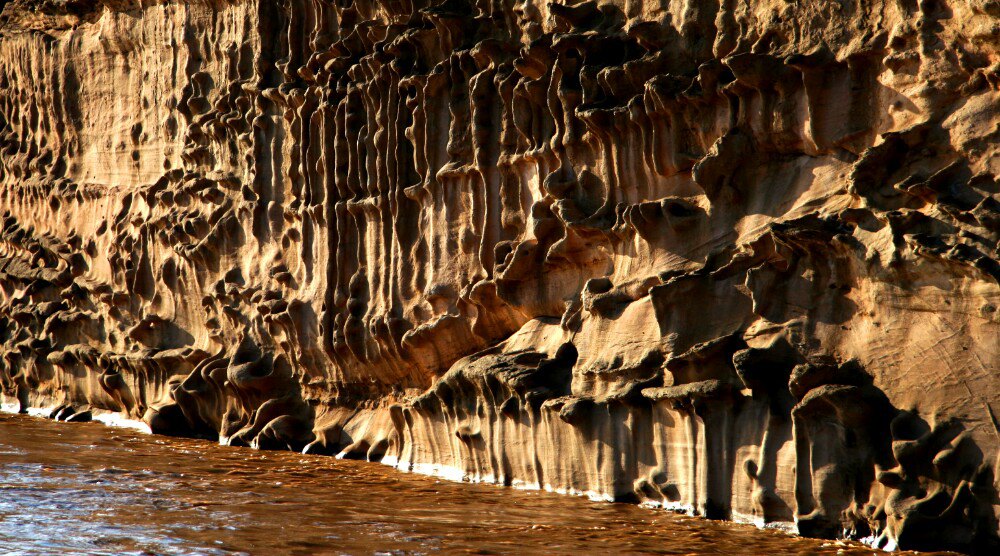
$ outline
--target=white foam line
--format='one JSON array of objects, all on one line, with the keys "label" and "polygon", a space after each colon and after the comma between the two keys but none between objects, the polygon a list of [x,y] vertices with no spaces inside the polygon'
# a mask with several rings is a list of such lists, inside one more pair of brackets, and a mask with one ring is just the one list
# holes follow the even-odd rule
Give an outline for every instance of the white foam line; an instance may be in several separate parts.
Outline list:
[{"label": "white foam line", "polygon": [[[456,467],[439,464],[418,463],[408,466],[394,456],[386,456],[378,462],[405,473],[412,473],[444,479],[452,482],[502,484],[503,480],[492,475],[469,477],[464,470]],[[544,491],[557,494],[585,497],[596,502],[613,502],[614,498],[610,494],[560,487],[556,488],[549,484],[541,485],[514,478],[509,487],[524,491]],[[148,425],[144,422],[126,418],[117,413],[102,411],[94,416],[94,420],[115,428],[127,428],[148,434],[152,434]],[[766,522],[755,516],[734,512],[729,520],[734,523],[755,525],[758,529],[772,529],[796,535],[796,526],[795,522]],[[638,504],[646,508],[659,509],[695,516],[695,509],[692,505],[675,502],[662,502],[646,500]],[[862,544],[889,552],[894,552],[897,548],[894,540],[890,539],[885,547],[877,547],[879,538],[873,535],[859,540]],[[53,408],[29,408],[28,414],[35,417],[47,418]],[[1,403],[0,412],[18,413],[19,404]],[[334,457],[342,460],[346,454],[341,452]],[[220,436],[219,444],[224,445],[226,441]]]},{"label": "white foam line", "polygon": [[797,534],[796,529],[796,525],[794,521],[782,521],[766,522],[760,517],[749,514],[745,514],[738,512],[732,512],[730,521],[736,523],[753,525],[759,529],[765,530],[775,530],[791,534]]},{"label": "white foam line", "polygon": [[124,428],[138,431],[147,434],[153,434],[148,424],[143,421],[139,420],[130,419],[122,416],[118,413],[106,412],[102,412],[94,415],[94,420],[102,423],[107,426],[118,428]]},{"label": "white foam line", "polygon": [[34,417],[46,418],[47,419],[55,407],[41,408],[28,407],[27,414]]},{"label": "white foam line", "polygon": [[[412,473],[439,478],[455,482],[474,483],[483,483],[500,485],[504,482],[502,477],[498,478],[492,475],[476,476],[469,476],[460,468],[438,464],[418,463],[411,466],[401,461],[395,456],[386,456],[378,462],[405,473]],[[511,480],[510,488],[524,491],[544,491],[557,494],[584,497],[596,502],[614,502],[613,496],[595,491],[561,487],[554,487],[550,484],[540,485],[536,482],[528,482],[518,479]],[[795,522],[766,522],[755,516],[734,512],[729,521],[733,523],[753,525],[759,529],[771,529],[797,536]],[[694,506],[678,502],[660,502],[647,500],[639,504],[640,506],[685,514],[693,517],[697,516]],[[874,546],[874,542],[867,542],[869,546]],[[338,454],[338,459],[344,454]]]},{"label": "white foam line", "polygon": [[[879,535],[873,535],[859,539],[859,542],[872,548],[882,550],[888,552],[895,552],[898,548],[896,540],[892,538],[884,539]],[[885,540],[885,546],[879,546],[879,542]]]},{"label": "white foam line", "polygon": [[[493,475],[472,476],[467,474],[463,469],[447,465],[426,463],[416,463],[409,466],[401,462],[394,456],[385,456],[379,463],[392,467],[400,471],[435,477],[455,482],[471,483],[475,484],[481,483],[501,485],[504,480]],[[528,483],[520,480],[513,480],[510,486],[518,490],[529,491],[543,490],[549,492],[558,494],[585,497],[593,501],[610,502],[614,501],[613,496],[595,491],[558,487],[554,487],[549,484]]]},{"label": "white foam line", "polygon": [[511,487],[517,490],[532,491],[541,490],[541,485],[536,482],[527,482],[519,479],[515,479],[511,481]]},{"label": "white foam line", "polygon": [[554,487],[549,484],[545,484],[543,488],[546,492],[557,493],[555,494],[578,496],[585,497],[596,502],[614,502],[614,497],[608,494],[589,490],[585,491],[573,488],[559,487]]},{"label": "white foam line", "polygon": [[665,501],[645,500],[640,505],[651,508],[664,510],[677,513],[681,513],[692,516],[695,516],[695,509],[693,505],[676,502]]},{"label": "white foam line", "polygon": [[[29,407],[27,412],[28,416],[47,418],[55,406],[47,408],[41,408]],[[18,414],[20,405],[16,403],[2,403],[0,406],[0,411],[5,413]]]},{"label": "white foam line", "polygon": [[385,456],[381,461],[382,465],[387,465],[392,467],[398,469],[399,461],[397,457],[393,456]]},{"label": "white foam line", "polygon": [[411,471],[418,474],[433,476],[456,482],[465,482],[466,476],[465,471],[459,468],[438,464],[431,464],[422,463],[418,464],[414,464]]},{"label": "white foam line", "polygon": [[[124,417],[120,413],[101,410],[92,410],[93,416],[93,420],[101,423],[108,427],[129,429],[148,434],[152,434],[151,430],[145,422]],[[48,419],[51,413],[57,406],[50,407],[29,407],[27,414],[32,417]],[[15,403],[2,403],[0,406],[0,412],[18,414],[19,405]]]}]

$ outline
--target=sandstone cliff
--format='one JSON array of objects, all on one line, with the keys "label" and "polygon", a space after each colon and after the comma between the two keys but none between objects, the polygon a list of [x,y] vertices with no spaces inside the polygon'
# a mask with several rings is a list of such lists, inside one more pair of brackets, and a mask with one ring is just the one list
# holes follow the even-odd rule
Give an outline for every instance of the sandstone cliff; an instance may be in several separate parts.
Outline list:
[{"label": "sandstone cliff", "polygon": [[393,463],[400,468],[662,504],[712,517],[794,523],[804,535],[871,537],[881,546],[975,550],[998,546],[1000,451],[1000,3],[995,0],[629,0],[546,2],[538,0],[12,0],[0,15],[0,376],[8,402],[61,406],[60,417],[102,408],[145,419],[157,433],[215,438],[230,444],[321,452]]}]

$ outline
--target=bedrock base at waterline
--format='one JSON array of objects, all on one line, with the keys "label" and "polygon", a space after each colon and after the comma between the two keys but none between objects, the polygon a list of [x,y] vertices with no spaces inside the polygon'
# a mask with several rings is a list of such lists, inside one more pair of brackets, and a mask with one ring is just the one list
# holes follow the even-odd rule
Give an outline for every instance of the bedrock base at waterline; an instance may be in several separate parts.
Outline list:
[{"label": "bedrock base at waterline", "polygon": [[5,402],[55,408],[54,418],[82,420],[102,409],[145,420],[157,433],[215,439],[227,444],[337,454],[468,479],[531,486],[686,509],[708,517],[794,524],[804,536],[867,538],[881,547],[995,552],[1000,528],[1000,180],[1000,5],[992,0],[554,2],[251,0],[11,0],[0,15],[0,377]]}]

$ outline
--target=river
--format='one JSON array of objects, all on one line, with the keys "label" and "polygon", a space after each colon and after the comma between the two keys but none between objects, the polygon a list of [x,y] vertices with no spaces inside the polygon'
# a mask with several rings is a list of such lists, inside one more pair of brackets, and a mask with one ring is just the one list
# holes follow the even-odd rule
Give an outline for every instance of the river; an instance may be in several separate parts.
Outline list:
[{"label": "river", "polygon": [[443,553],[492,554],[509,553],[798,554],[870,554],[878,552],[859,544],[801,539],[780,531],[699,519],[634,505],[593,502],[583,498],[475,484],[459,484],[401,472],[378,464],[291,453],[224,447],[209,442],[161,437],[95,423],[59,423],[36,417],[0,413],[0,554],[400,554]]}]

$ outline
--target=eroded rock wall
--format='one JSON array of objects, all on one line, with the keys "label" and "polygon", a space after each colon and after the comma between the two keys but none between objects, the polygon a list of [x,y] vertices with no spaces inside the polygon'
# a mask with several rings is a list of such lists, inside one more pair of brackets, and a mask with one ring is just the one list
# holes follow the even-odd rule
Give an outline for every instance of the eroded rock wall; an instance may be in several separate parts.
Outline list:
[{"label": "eroded rock wall", "polygon": [[793,523],[808,535],[872,537],[883,547],[995,549],[1000,465],[1000,107],[1000,4],[991,0],[567,2],[333,2],[325,0],[13,0],[0,15],[0,330],[3,395],[23,405],[60,405],[60,418],[100,408],[147,420],[156,432],[214,438],[234,444],[343,454],[454,476],[659,503],[714,517]]}]

